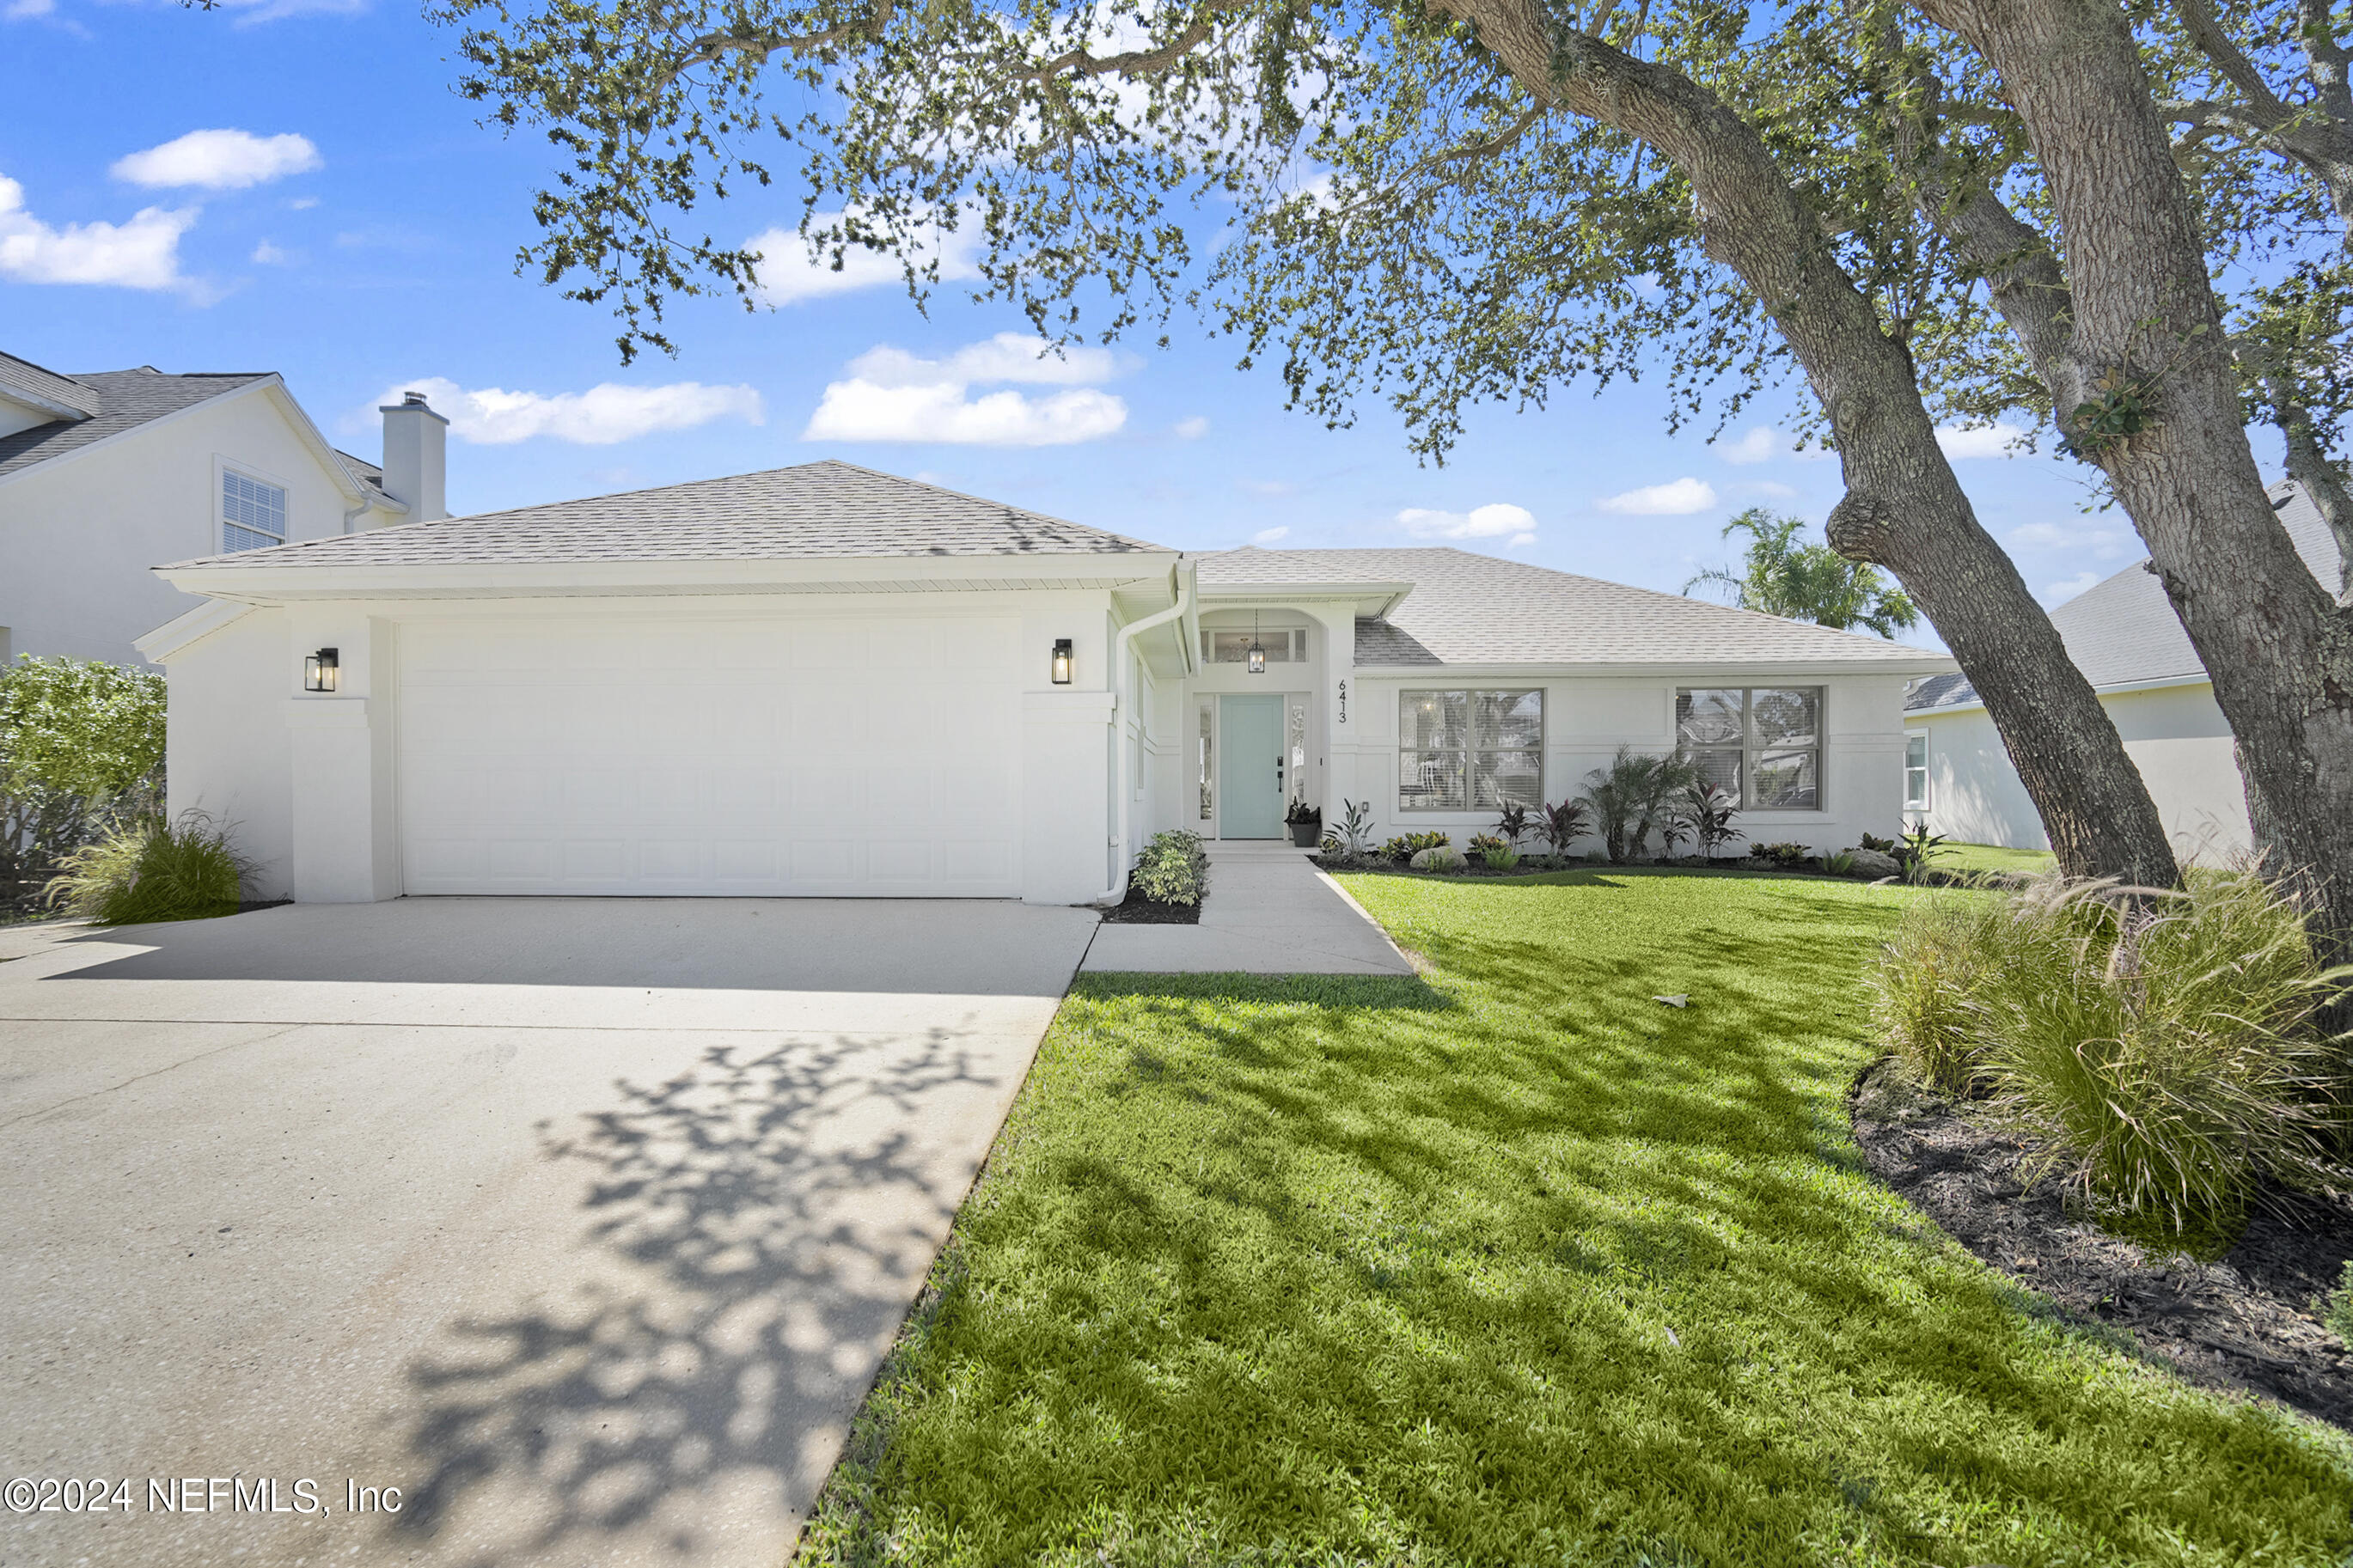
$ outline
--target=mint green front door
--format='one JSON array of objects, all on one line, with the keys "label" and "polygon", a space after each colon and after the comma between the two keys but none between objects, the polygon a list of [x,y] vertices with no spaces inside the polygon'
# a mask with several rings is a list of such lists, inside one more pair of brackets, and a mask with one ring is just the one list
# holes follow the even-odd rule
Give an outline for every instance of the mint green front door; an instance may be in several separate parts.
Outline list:
[{"label": "mint green front door", "polygon": [[1278,838],[1283,836],[1284,792],[1282,773],[1285,700],[1280,695],[1220,697],[1219,837],[1226,838]]}]

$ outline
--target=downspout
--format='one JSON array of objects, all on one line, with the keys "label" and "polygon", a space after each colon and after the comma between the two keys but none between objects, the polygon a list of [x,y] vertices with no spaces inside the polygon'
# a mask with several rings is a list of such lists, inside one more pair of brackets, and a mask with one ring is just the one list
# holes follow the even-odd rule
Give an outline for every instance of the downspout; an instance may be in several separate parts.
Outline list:
[{"label": "downspout", "polygon": [[[1087,902],[1094,904],[1116,903],[1124,899],[1128,878],[1127,847],[1132,790],[1128,776],[1128,751],[1124,731],[1127,718],[1128,695],[1120,689],[1126,683],[1127,653],[1135,636],[1181,618],[1193,604],[1198,563],[1181,554],[1172,568],[1172,589],[1176,596],[1172,606],[1122,627],[1113,639],[1111,668],[1113,700],[1115,806],[1111,846],[1118,851],[1113,879],[1108,890]],[[1194,672],[1194,651],[1182,637],[1186,673]]]}]

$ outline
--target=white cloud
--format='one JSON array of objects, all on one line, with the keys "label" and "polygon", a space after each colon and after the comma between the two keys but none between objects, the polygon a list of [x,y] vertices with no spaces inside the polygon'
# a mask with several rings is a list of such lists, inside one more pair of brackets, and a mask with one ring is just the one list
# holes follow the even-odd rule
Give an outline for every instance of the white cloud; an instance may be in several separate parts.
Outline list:
[{"label": "white cloud", "polygon": [[[760,297],[775,307],[881,286],[904,286],[904,263],[897,254],[846,245],[838,269],[829,253],[812,258],[807,240],[795,228],[776,226],[749,237],[743,247],[761,258],[755,268]],[[913,235],[916,269],[936,257],[942,282],[978,277],[976,262],[981,238],[971,223],[949,233],[934,222],[920,226]],[[820,232],[843,219],[839,211],[812,214],[810,228]]]},{"label": "white cloud", "polygon": [[290,200],[286,205],[290,210],[301,211],[309,210],[319,205],[319,198],[311,195]]},{"label": "white cloud", "polygon": [[2074,597],[2086,591],[2102,579],[2094,572],[2085,571],[2067,579],[2045,584],[2042,597],[2047,605],[2054,605]]},{"label": "white cloud", "polygon": [[380,405],[398,404],[405,390],[423,391],[433,407],[450,420],[451,432],[463,441],[482,445],[509,445],[543,436],[580,445],[611,445],[656,432],[691,428],[722,418],[737,417],[755,426],[765,422],[760,394],[748,385],[709,385],[690,382],[656,386],[626,386],[607,382],[582,393],[546,395],[492,387],[468,390],[445,378],[431,377],[397,382],[377,398]]},{"label": "white cloud", "polygon": [[262,137],[241,130],[217,129],[191,132],[174,140],[118,160],[110,170],[115,178],[146,187],[195,187],[216,191],[248,188],[322,166],[316,148],[306,137],[290,133]]},{"label": "white cloud", "polygon": [[1597,504],[1605,511],[1633,515],[1688,515],[1710,510],[1717,504],[1717,494],[1710,484],[1695,478],[1684,477],[1663,484],[1643,487],[1604,499]]},{"label": "white cloud", "polygon": [[[962,348],[943,359],[925,359],[888,345],[878,346],[849,363],[848,379],[828,384],[801,437],[805,440],[923,442],[1000,446],[1049,446],[1071,444],[1105,437],[1124,427],[1128,411],[1124,400],[1086,384],[1114,377],[1123,368],[1116,356],[1103,349],[1075,346],[1057,353],[1042,340],[1008,331]],[[972,396],[974,384],[1010,383],[1066,387],[1039,397],[1009,389]]]},{"label": "white cloud", "polygon": [[1262,547],[1271,547],[1286,537],[1290,531],[1286,526],[1276,526],[1258,531],[1251,536],[1250,543]]},{"label": "white cloud", "polygon": [[257,244],[249,258],[253,263],[264,265],[286,265],[293,259],[290,254],[265,238]]},{"label": "white cloud", "polygon": [[1718,446],[1717,457],[1728,463],[1743,466],[1764,462],[1790,452],[1790,442],[1780,431],[1768,426],[1757,426],[1748,430],[1738,440]]},{"label": "white cloud", "polygon": [[8,4],[0,7],[0,17],[8,20],[32,19],[51,15],[55,8],[55,0],[11,0]]},{"label": "white cloud", "polygon": [[1209,420],[1205,416],[1195,416],[1181,420],[1173,426],[1174,433],[1181,439],[1189,441],[1198,439],[1206,435],[1209,428]]},{"label": "white cloud", "polygon": [[1514,535],[1506,542],[1508,548],[1517,548],[1532,545],[1537,542],[1537,536],[1533,531]]},{"label": "white cloud", "polygon": [[1395,522],[1416,538],[1460,540],[1509,538],[1512,544],[1533,542],[1537,522],[1526,509],[1508,503],[1490,503],[1462,513],[1424,509],[1404,509],[1396,514]]},{"label": "white cloud", "polygon": [[97,222],[53,227],[26,211],[21,184],[0,174],[0,277],[28,283],[110,285],[148,289],[174,289],[185,283],[178,269],[177,245],[182,235],[197,220],[196,209],[143,208],[122,225]]},{"label": "white cloud", "polygon": [[2028,434],[2021,427],[2003,423],[1970,428],[1946,426],[1936,429],[1936,440],[1948,459],[1999,458],[2015,456],[2010,447]]}]

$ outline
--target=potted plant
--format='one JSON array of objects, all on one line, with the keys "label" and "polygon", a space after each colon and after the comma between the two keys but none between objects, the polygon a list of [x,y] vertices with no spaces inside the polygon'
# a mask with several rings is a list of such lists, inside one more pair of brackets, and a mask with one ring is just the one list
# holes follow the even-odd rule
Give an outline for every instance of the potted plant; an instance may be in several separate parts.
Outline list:
[{"label": "potted plant", "polygon": [[1303,800],[1293,800],[1289,806],[1285,819],[1294,846],[1304,848],[1316,848],[1322,836],[1322,816],[1320,807],[1311,806]]}]

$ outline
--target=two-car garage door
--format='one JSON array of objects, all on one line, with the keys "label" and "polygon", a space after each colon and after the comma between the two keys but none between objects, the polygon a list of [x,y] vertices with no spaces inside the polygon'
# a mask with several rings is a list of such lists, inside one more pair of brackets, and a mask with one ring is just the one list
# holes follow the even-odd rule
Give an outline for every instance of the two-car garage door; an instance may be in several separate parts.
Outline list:
[{"label": "two-car garage door", "polygon": [[1020,684],[1016,667],[1017,618],[790,616],[773,619],[416,622],[400,627],[398,795],[405,889],[411,893],[1013,896],[1019,894]]}]

